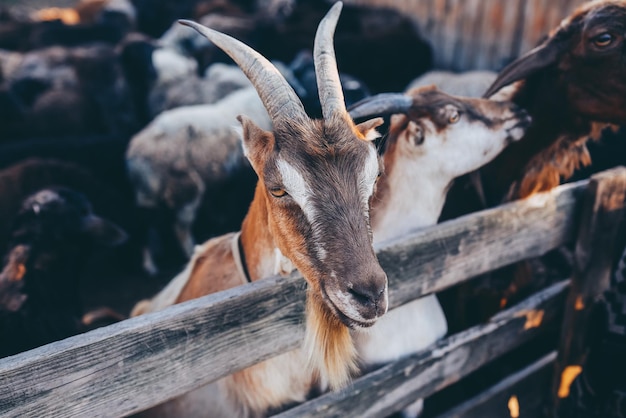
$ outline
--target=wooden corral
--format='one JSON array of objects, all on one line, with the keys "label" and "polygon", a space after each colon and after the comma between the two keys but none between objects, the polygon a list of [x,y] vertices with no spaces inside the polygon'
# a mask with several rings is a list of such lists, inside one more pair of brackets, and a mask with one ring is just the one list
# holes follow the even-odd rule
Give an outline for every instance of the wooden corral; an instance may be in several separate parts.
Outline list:
[{"label": "wooden corral", "polygon": [[[538,256],[562,245],[577,243],[574,291],[565,279],[477,326],[447,338],[434,347],[384,367],[358,379],[341,391],[327,394],[279,414],[283,417],[294,416],[336,417],[385,417],[411,403],[414,399],[429,396],[528,341],[556,331],[564,324],[563,341],[569,341],[574,327],[568,319],[581,308],[576,304],[579,289],[595,288],[584,301],[590,302],[597,293],[596,274],[606,274],[607,256],[623,212],[626,189],[626,168],[618,168],[581,182],[565,185],[546,193],[460,218],[409,234],[378,249],[378,257],[390,280],[390,308],[471,279],[475,276],[524,259]],[[270,278],[174,306],[0,360],[0,416],[68,417],[73,416],[119,416],[131,414],[258,362],[297,347],[302,342],[305,283],[296,273],[287,278]],[[526,417],[534,415],[550,397],[549,381],[556,360],[554,352],[443,416],[500,416],[514,392]],[[595,246],[601,233],[603,248]],[[565,322],[561,320],[567,298]]]},{"label": "wooden corral", "polygon": [[395,8],[414,18],[423,36],[430,41],[433,48],[436,68],[463,71],[479,69],[498,70],[521,54],[533,48],[537,42],[585,0],[402,0],[345,0],[346,3],[381,6]]}]

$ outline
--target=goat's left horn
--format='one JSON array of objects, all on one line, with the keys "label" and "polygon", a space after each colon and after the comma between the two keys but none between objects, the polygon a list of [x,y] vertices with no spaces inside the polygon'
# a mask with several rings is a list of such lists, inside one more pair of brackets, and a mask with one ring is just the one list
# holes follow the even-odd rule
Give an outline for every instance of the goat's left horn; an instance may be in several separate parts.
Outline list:
[{"label": "goat's left horn", "polygon": [[316,76],[318,87],[318,91],[324,120],[328,120],[333,114],[345,115],[347,112],[336,62],[333,41],[333,37],[342,7],[343,3],[340,1],[334,4],[318,26],[314,42],[314,62],[316,70]]},{"label": "goat's left horn", "polygon": [[413,104],[413,99],[406,95],[399,93],[383,93],[374,96],[368,97],[350,106],[349,113],[352,119],[359,119],[390,115],[392,114],[407,113]]},{"label": "goat's left horn", "polygon": [[179,19],[179,23],[193,28],[229,55],[238,65],[255,87],[274,125],[290,123],[295,120],[303,121],[309,119],[299,98],[293,89],[274,65],[259,53],[247,45],[236,39],[192,21]]}]

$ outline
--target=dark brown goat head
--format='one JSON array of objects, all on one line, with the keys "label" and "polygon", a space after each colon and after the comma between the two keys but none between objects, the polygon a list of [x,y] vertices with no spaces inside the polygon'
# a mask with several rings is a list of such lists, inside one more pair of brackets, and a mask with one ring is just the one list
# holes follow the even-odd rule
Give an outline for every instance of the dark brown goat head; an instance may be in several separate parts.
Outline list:
[{"label": "dark brown goat head", "polygon": [[505,86],[519,80],[527,79],[540,73],[550,73],[549,81],[557,84],[556,88],[562,88],[570,108],[580,115],[600,122],[621,123],[626,122],[626,45],[624,41],[626,34],[626,0],[601,0],[590,2],[580,7],[553,30],[543,43],[506,67],[484,96],[489,97]]}]

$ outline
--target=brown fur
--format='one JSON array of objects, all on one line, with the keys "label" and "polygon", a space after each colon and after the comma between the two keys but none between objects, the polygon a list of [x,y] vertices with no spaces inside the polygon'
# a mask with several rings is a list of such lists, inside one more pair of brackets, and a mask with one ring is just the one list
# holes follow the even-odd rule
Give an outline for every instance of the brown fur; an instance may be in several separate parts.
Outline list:
[{"label": "brown fur", "polygon": [[210,240],[204,244],[204,252],[196,258],[191,270],[191,274],[186,285],[176,300],[176,304],[189,300],[241,285],[245,283],[245,278],[239,277],[235,273],[237,270],[231,249],[232,234],[228,234]]}]

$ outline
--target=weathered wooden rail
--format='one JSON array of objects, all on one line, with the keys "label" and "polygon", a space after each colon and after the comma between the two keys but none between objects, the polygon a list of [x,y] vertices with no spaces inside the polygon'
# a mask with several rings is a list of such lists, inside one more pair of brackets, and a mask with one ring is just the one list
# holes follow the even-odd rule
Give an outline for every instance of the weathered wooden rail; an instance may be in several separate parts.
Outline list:
[{"label": "weathered wooden rail", "polygon": [[[303,335],[304,281],[295,274],[287,278],[274,277],[171,307],[163,311],[132,319],[0,360],[0,416],[22,417],[117,416],[129,415],[270,357],[298,347]],[[560,187],[550,192],[443,223],[438,226],[407,234],[403,239],[385,243],[378,250],[379,259],[390,280],[390,306],[395,307],[424,295],[442,290],[494,269],[531,257],[536,257],[562,245],[581,240],[578,230],[584,201],[600,202],[594,208],[611,203],[611,218],[623,209],[623,196],[626,189],[626,169],[619,169],[594,179]],[[487,323],[449,337],[431,349],[389,365],[359,379],[342,391],[325,395],[285,412],[280,416],[354,416],[381,417],[398,410],[415,399],[429,395],[540,334],[558,329],[569,284],[562,281],[496,316]],[[604,211],[586,211],[587,217],[596,223],[605,216]]]}]

